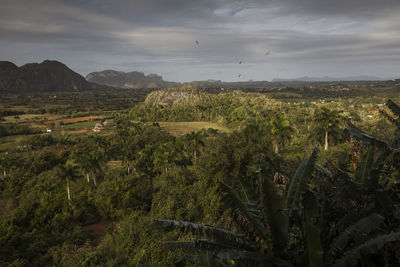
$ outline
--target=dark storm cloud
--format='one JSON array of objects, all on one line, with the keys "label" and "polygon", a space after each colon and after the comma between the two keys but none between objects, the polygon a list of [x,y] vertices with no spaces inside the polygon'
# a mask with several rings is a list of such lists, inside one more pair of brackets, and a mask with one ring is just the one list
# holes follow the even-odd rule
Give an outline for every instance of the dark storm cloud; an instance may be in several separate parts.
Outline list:
[{"label": "dark storm cloud", "polygon": [[[331,76],[342,75],[345,66],[354,73],[347,75],[368,74],[363,72],[373,72],[377,75],[387,73],[389,65],[392,69],[390,75],[395,73],[400,64],[400,1],[388,0],[377,1],[367,0],[324,0],[279,0],[262,1],[244,0],[240,1],[216,0],[195,1],[181,0],[114,1],[98,0],[51,0],[0,0],[0,55],[1,59],[12,60],[20,64],[29,61],[37,61],[47,58],[55,58],[63,61],[81,73],[109,68],[155,72],[165,75],[171,80],[187,80],[205,78],[236,79],[239,72],[252,79],[270,79],[276,76],[327,75]],[[268,57],[264,56],[267,51],[271,51]],[[245,63],[238,66],[240,59]],[[194,48],[195,40],[200,41]]]}]

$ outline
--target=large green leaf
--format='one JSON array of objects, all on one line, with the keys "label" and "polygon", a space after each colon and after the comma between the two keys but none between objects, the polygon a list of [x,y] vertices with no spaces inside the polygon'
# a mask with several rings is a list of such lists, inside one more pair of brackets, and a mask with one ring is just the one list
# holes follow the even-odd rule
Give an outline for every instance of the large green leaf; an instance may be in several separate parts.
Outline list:
[{"label": "large green leaf", "polygon": [[386,105],[393,113],[394,114],[399,117],[400,117],[400,107],[391,100],[389,99],[386,103]]},{"label": "large green leaf", "polygon": [[369,240],[361,245],[356,247],[348,252],[342,257],[335,262],[334,266],[342,267],[345,266],[356,266],[359,260],[363,257],[378,253],[383,247],[385,244],[396,241],[400,241],[400,232],[392,232],[385,235],[380,235],[377,237]]},{"label": "large green leaf", "polygon": [[364,234],[367,234],[374,230],[381,225],[385,218],[378,214],[373,214],[363,218],[353,225],[349,227],[342,233],[333,241],[330,249],[333,254],[342,254],[345,250],[349,243],[352,239],[357,238]]},{"label": "large green leaf", "polygon": [[229,202],[232,209],[239,212],[243,216],[247,223],[249,223],[254,229],[257,235],[261,238],[268,244],[270,240],[267,229],[263,223],[262,218],[257,215],[249,208],[247,203],[242,201],[237,192],[231,187],[222,182],[220,185],[220,191],[226,192],[225,199],[228,204]]},{"label": "large green leaf", "polygon": [[386,143],[371,136],[360,131],[361,130],[348,128],[346,130],[354,137],[358,140],[367,145],[374,145],[378,147],[379,149],[384,150],[389,150],[395,153],[399,153],[400,151],[400,149],[396,149],[391,147]]},{"label": "large green leaf", "polygon": [[318,151],[319,150],[315,149],[309,159],[305,159],[301,162],[296,171],[292,179],[291,179],[287,193],[286,202],[286,206],[289,211],[289,216],[293,209],[297,209],[302,195],[305,193],[308,183],[312,177],[312,174],[314,167]]},{"label": "large green leaf", "polygon": [[396,119],[394,118],[390,115],[384,111],[382,110],[380,110],[380,112],[383,116],[384,117],[389,121],[391,122],[399,128],[400,128],[400,119]]},{"label": "large green leaf", "polygon": [[371,172],[373,166],[373,162],[375,151],[375,146],[370,146],[369,150],[368,151],[364,156],[362,163],[358,165],[358,166],[355,173],[356,179],[356,183],[361,184],[366,188],[367,182],[370,178]]},{"label": "large green leaf", "polygon": [[317,200],[314,194],[307,190],[303,200],[304,212],[304,224],[303,228],[304,230],[305,244],[306,250],[303,258],[303,262],[304,266],[311,267],[318,267],[323,265],[323,251],[322,244],[320,238],[320,229],[315,225],[318,215],[318,205]]},{"label": "large green leaf", "polygon": [[267,178],[262,181],[262,185],[260,189],[260,196],[263,210],[266,217],[266,220],[270,230],[274,247],[275,255],[279,255],[285,251],[287,247],[288,237],[288,229],[289,221],[286,215],[283,214],[282,211],[285,205],[283,197],[278,194],[277,193],[271,180]]},{"label": "large green leaf", "polygon": [[189,222],[172,220],[156,219],[155,224],[161,227],[171,229],[179,229],[186,233],[190,232],[191,233],[196,235],[200,235],[210,239],[217,240],[221,242],[225,242],[229,244],[233,244],[239,246],[239,247],[244,244],[240,236],[234,233],[221,229],[215,228],[210,226],[206,226]]}]

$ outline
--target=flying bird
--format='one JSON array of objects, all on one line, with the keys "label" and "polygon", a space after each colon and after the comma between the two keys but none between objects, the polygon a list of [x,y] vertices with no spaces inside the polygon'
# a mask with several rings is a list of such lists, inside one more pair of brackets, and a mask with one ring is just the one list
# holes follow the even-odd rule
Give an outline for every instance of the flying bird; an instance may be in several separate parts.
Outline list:
[{"label": "flying bird", "polygon": [[239,74],[238,77],[241,77],[241,74]]},{"label": "flying bird", "polygon": [[266,56],[269,55],[270,55],[270,51],[267,51],[265,54]]},{"label": "flying bird", "polygon": [[195,43],[198,44],[200,43],[196,40]]},{"label": "flying bird", "polygon": [[238,64],[242,64],[242,60],[241,62],[240,60]]}]

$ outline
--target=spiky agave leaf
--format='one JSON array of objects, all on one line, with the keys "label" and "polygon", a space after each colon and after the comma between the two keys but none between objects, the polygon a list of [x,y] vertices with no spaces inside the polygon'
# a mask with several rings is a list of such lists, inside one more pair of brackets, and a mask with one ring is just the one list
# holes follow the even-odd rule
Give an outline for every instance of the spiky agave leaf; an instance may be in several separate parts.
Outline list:
[{"label": "spiky agave leaf", "polygon": [[267,224],[271,233],[274,250],[274,254],[277,255],[283,254],[287,247],[288,237],[288,233],[289,221],[287,216],[282,213],[282,211],[285,207],[284,199],[276,191],[274,185],[270,179],[266,178],[267,179],[263,179],[262,184],[260,188],[260,195],[262,206]]},{"label": "spiky agave leaf", "polygon": [[342,257],[335,262],[334,265],[339,267],[346,266],[356,266],[359,260],[363,257],[375,254],[380,250],[387,244],[391,242],[400,241],[400,232],[393,232],[384,235],[380,235],[375,238],[369,240],[349,251]]},{"label": "spiky agave leaf", "polygon": [[195,235],[199,235],[215,240],[217,240],[223,243],[232,244],[238,246],[244,245],[241,236],[231,232],[222,229],[216,228],[210,226],[206,226],[189,222],[172,220],[156,219],[155,224],[161,227],[169,229],[179,229],[186,233],[190,232]]},{"label": "spiky agave leaf", "polygon": [[314,167],[318,151],[319,150],[315,149],[309,159],[305,159],[301,162],[294,175],[290,182],[286,198],[286,206],[289,211],[289,216],[293,209],[297,209],[300,201],[301,196],[305,193],[308,183],[312,177],[312,174]]},{"label": "spiky agave leaf", "polygon": [[353,225],[349,227],[336,238],[332,243],[330,250],[332,254],[343,254],[348,245],[351,240],[359,237],[364,234],[367,234],[379,227],[384,221],[384,217],[378,214],[373,214],[363,218],[357,222]]}]

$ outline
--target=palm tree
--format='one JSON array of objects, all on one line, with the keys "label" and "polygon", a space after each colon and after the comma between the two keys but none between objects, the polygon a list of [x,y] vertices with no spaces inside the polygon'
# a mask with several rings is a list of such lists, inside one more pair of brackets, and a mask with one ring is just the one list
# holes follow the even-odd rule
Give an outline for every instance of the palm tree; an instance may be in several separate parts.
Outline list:
[{"label": "palm tree", "polygon": [[0,166],[3,170],[3,177],[5,178],[7,175],[7,170],[10,166],[10,159],[6,156],[8,155],[4,155],[0,156]]},{"label": "palm tree", "polygon": [[285,143],[289,142],[294,131],[289,122],[284,114],[280,114],[276,113],[271,116],[270,120],[270,124],[273,143],[274,152],[279,154],[279,149],[283,147],[284,147]]},{"label": "palm tree", "polygon": [[80,168],[84,177],[86,176],[87,181],[89,184],[90,180],[89,174],[90,170],[90,167],[88,157],[88,151],[74,151],[72,155],[73,158],[76,163]]},{"label": "palm tree", "polygon": [[193,156],[193,162],[196,167],[197,163],[197,159],[200,152],[200,146],[204,146],[204,139],[206,136],[206,132],[203,130],[196,132],[192,132],[189,134],[188,134],[185,136],[187,141],[189,151],[190,149]]},{"label": "palm tree", "polygon": [[102,155],[97,151],[92,151],[92,152],[88,154],[87,162],[88,168],[92,174],[93,176],[93,182],[96,187],[97,183],[96,175],[100,174],[102,171],[102,166],[104,163],[104,159]]},{"label": "palm tree", "polygon": [[331,110],[325,107],[323,107],[315,114],[314,118],[314,122],[315,122],[317,127],[317,131],[321,130],[322,131],[324,132],[324,150],[328,150],[329,144],[329,135],[333,135],[337,133],[339,129],[340,119],[339,113],[335,110]]},{"label": "palm tree", "polygon": [[77,165],[69,161],[64,165],[59,166],[58,174],[61,178],[66,180],[67,186],[67,196],[69,202],[71,200],[70,185],[70,181],[74,179],[77,175],[78,167]]}]

